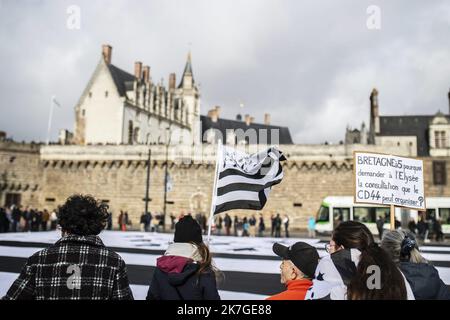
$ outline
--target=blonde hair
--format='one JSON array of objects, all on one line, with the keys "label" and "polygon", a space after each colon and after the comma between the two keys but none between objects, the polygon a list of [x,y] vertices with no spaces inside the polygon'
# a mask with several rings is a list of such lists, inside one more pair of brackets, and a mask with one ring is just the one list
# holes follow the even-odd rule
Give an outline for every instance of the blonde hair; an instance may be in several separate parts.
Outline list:
[{"label": "blonde hair", "polygon": [[414,240],[414,236],[404,231],[400,230],[395,230],[391,231],[384,231],[381,243],[381,247],[386,250],[394,262],[398,264],[399,263],[405,261],[415,263],[428,263],[428,261],[421,255],[417,245],[409,251],[409,258],[402,256],[402,244],[406,237],[413,238]]}]

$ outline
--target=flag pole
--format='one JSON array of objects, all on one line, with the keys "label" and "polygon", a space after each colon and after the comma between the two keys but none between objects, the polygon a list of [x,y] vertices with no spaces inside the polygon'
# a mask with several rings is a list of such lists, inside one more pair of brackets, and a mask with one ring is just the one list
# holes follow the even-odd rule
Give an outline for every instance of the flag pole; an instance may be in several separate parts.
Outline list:
[{"label": "flag pole", "polygon": [[395,230],[395,206],[396,205],[392,204],[390,206],[390,228],[391,230]]},{"label": "flag pole", "polygon": [[207,243],[209,247],[210,241],[211,231],[213,219],[214,219],[214,213],[216,197],[217,189],[217,185],[218,173],[220,158],[221,145],[222,143],[220,139],[218,141],[216,155],[216,159],[215,170],[213,187],[210,214],[208,226],[208,227]]},{"label": "flag pole", "polygon": [[53,95],[51,98],[51,103],[49,116],[48,127],[47,135],[46,144],[49,145],[50,139],[51,126],[52,120],[53,111],[54,103],[55,96]]}]

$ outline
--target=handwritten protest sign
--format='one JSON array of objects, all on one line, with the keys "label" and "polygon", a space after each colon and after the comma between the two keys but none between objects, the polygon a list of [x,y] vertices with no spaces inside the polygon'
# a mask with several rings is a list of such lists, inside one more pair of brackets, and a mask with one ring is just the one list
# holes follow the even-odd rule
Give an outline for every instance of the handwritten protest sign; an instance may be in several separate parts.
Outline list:
[{"label": "handwritten protest sign", "polygon": [[425,210],[424,182],[423,161],[411,158],[380,154],[361,152],[354,152],[354,163],[355,187],[354,202],[401,206],[419,210]]}]

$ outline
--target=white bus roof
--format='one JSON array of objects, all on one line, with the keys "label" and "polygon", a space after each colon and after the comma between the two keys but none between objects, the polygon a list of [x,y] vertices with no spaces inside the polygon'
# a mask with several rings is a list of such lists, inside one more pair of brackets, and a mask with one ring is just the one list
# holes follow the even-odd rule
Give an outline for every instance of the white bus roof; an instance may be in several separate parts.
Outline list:
[{"label": "white bus roof", "polygon": [[[383,205],[375,205],[360,203],[353,203],[353,196],[328,196],[323,199],[322,204],[333,204],[333,206],[342,206],[347,207],[354,206],[377,207]],[[433,208],[437,207],[450,208],[450,197],[426,197],[426,204],[427,208]]]},{"label": "white bus roof", "polygon": [[450,208],[450,197],[426,197],[426,207],[429,208],[439,207]]}]

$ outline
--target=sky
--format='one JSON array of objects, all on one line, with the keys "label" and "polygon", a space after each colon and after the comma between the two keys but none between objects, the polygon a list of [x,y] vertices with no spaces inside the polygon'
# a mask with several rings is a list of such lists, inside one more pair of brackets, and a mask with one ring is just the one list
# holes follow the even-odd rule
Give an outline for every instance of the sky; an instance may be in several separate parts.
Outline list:
[{"label": "sky", "polygon": [[51,96],[55,95],[62,108],[54,109],[51,138],[56,141],[59,129],[74,129],[74,108],[100,58],[102,43],[113,46],[112,64],[133,73],[135,60],[150,65],[153,80],[168,83],[168,74],[175,72],[179,82],[190,49],[195,80],[200,86],[202,115],[217,104],[222,107],[221,117],[234,119],[238,113],[255,117],[255,122],[264,122],[264,113],[271,113],[272,124],[289,127],[294,143],[337,143],[344,139],[346,127],[358,128],[369,121],[369,95],[374,86],[379,90],[380,115],[433,114],[439,111],[449,113],[450,65],[450,0],[416,1],[315,0],[311,1],[285,0],[92,0],[86,1],[44,0],[0,0],[0,131],[6,131],[9,137],[19,141],[46,141]]}]

